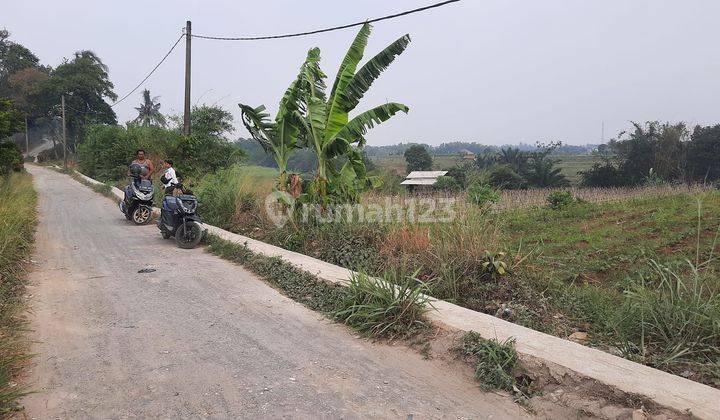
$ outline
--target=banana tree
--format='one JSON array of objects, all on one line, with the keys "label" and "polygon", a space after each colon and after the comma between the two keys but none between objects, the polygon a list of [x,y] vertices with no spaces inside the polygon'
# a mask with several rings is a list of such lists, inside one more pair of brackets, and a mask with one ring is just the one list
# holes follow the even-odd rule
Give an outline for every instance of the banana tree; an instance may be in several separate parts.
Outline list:
[{"label": "banana tree", "polygon": [[[351,200],[357,194],[342,194],[343,190],[347,190],[347,182],[353,179],[353,184],[359,188],[370,185],[372,181],[366,178],[362,159],[358,159],[358,151],[352,146],[361,147],[365,144],[364,136],[369,129],[388,120],[398,112],[408,112],[408,107],[400,103],[390,102],[363,112],[350,119],[348,114],[353,111],[372,84],[379,76],[410,43],[410,35],[404,35],[369,60],[358,70],[358,66],[363,57],[371,29],[370,24],[365,24],[359,31],[343,59],[329,95],[325,94],[325,75],[319,68],[320,53],[318,49],[310,50],[303,73],[305,92],[304,137],[305,143],[317,154],[318,166],[312,192],[316,194],[322,203],[326,202],[328,191],[340,193]],[[347,156],[348,160],[338,172],[331,164],[338,156]],[[342,185],[332,185],[331,180]]]},{"label": "banana tree", "polygon": [[304,127],[302,120],[302,114],[304,110],[303,98],[305,89],[305,68],[312,57],[309,56],[307,61],[302,65],[298,77],[290,85],[281,99],[278,112],[273,122],[269,116],[264,105],[254,107],[243,104],[239,104],[241,111],[243,123],[253,138],[261,145],[265,152],[272,155],[278,167],[279,173],[277,188],[281,191],[286,191],[288,182],[287,165],[292,152],[296,149],[302,147],[299,138]]}]

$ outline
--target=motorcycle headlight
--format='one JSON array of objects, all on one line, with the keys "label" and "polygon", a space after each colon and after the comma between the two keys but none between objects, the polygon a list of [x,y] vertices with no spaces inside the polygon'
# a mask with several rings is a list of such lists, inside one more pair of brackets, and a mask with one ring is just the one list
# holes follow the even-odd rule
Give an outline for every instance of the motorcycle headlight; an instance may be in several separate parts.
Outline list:
[{"label": "motorcycle headlight", "polygon": [[182,208],[185,213],[191,214],[195,212],[197,206],[197,202],[196,201],[186,200],[179,200]]}]

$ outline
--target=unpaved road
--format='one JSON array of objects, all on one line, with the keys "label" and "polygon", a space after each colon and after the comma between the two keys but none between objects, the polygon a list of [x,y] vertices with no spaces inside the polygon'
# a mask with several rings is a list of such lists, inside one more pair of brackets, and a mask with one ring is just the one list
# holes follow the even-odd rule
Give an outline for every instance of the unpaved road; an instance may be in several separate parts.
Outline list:
[{"label": "unpaved road", "polygon": [[[172,242],[162,240],[155,226],[136,227],[126,222],[113,202],[60,173],[29,165],[39,194],[40,222],[37,233],[36,270],[30,274],[36,359],[27,378],[37,392],[24,399],[28,417],[41,419],[126,418],[283,418],[352,418],[365,417],[406,418],[411,414],[416,418],[516,418],[528,415],[507,397],[479,391],[477,385],[444,369],[441,361],[424,361],[421,356],[400,346],[374,344],[354,337],[347,328],[333,323],[285,297],[242,268],[197,249],[188,251],[176,248]],[[137,272],[145,267],[157,270],[146,275]]]}]

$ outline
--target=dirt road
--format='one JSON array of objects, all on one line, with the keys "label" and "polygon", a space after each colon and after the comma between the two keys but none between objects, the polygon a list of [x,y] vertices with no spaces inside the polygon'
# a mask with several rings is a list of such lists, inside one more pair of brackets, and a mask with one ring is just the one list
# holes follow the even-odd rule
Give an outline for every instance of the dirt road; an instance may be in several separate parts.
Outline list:
[{"label": "dirt road", "polygon": [[[113,202],[61,174],[30,165],[39,194],[40,220],[37,235],[36,265],[30,287],[36,357],[29,378],[37,392],[24,400],[29,418],[256,418],[260,417],[323,418],[356,418],[360,417],[417,418],[516,418],[528,415],[507,397],[481,391],[468,379],[449,374],[440,361],[424,361],[420,355],[401,347],[370,343],[354,337],[351,332],[285,297],[242,268],[200,250],[181,250],[161,238],[155,226],[136,227],[127,223]],[[146,267],[157,270],[148,274],[137,273]]]}]

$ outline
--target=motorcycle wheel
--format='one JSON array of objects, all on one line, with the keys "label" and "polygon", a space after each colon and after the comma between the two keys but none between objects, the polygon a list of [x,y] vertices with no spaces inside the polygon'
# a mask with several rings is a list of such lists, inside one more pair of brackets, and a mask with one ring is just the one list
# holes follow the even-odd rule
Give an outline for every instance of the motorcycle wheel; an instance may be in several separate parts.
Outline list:
[{"label": "motorcycle wheel", "polygon": [[[202,238],[202,230],[199,224],[195,222],[191,222],[189,223],[180,225],[176,231],[175,238],[177,245],[181,248],[186,249],[190,249],[196,247],[200,242]],[[186,225],[188,229],[186,233]]]},{"label": "motorcycle wheel", "polygon": [[168,238],[172,237],[172,233],[168,232],[170,231],[163,231],[165,230],[161,231],[161,236],[162,234],[163,239],[170,239]]},{"label": "motorcycle wheel", "polygon": [[152,210],[147,206],[141,205],[136,207],[132,214],[132,219],[134,223],[138,225],[142,225],[146,224],[151,220],[152,214]]}]

